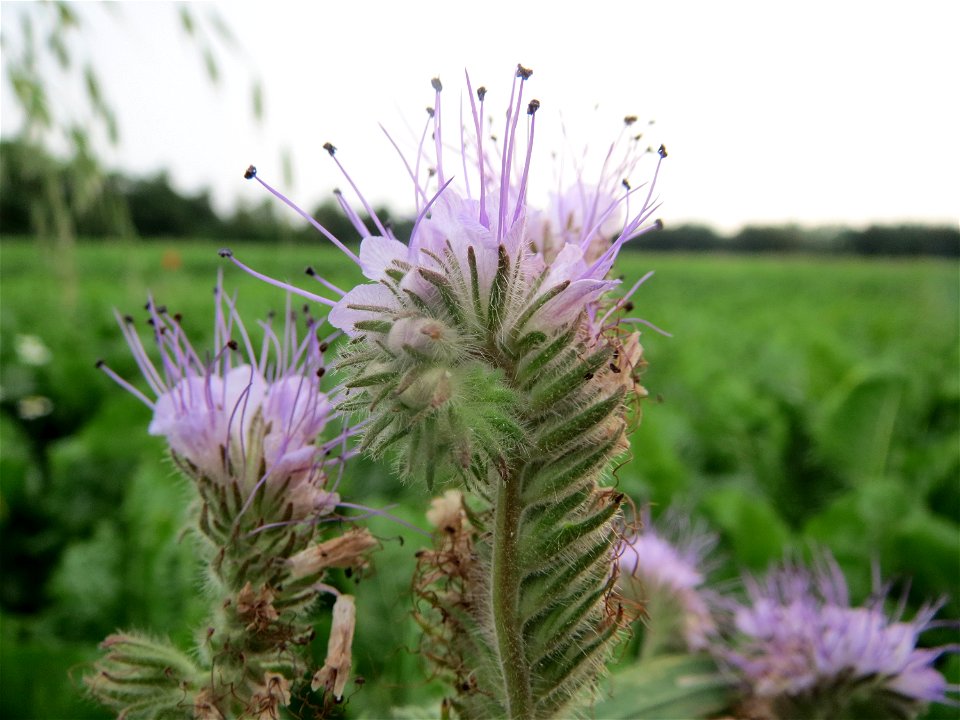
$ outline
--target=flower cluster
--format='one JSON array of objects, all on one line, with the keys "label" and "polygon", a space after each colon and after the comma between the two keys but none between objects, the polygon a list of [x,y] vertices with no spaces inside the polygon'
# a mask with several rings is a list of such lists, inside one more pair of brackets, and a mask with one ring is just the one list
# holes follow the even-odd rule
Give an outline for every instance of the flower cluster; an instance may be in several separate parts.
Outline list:
[{"label": "flower cluster", "polygon": [[[501,452],[528,440],[518,417],[529,413],[510,392],[500,391],[502,372],[548,374],[566,363],[565,348],[575,346],[589,361],[572,369],[609,393],[645,395],[636,378],[644,363],[638,333],[628,328],[642,319],[622,317],[631,296],[648,275],[615,302],[608,295],[621,281],[609,277],[614,260],[625,243],[660,225],[650,220],[659,206],[655,193],[657,173],[667,151],[661,145],[650,182],[632,187],[626,177],[649,151],[631,130],[637,119],[628,115],[619,138],[611,144],[596,182],[587,182],[581,168],[573,184],[553,196],[549,207],[541,210],[529,204],[527,197],[539,100],[524,101],[524,88],[533,71],[518,65],[499,142],[483,130],[487,90],[467,82],[472,126],[459,129],[459,148],[446,144],[439,79],[433,79],[435,99],[414,160],[403,159],[413,182],[417,216],[409,239],[401,242],[357,191],[376,231],[367,227],[340,192],[336,198],[362,238],[359,256],[262,179],[253,166],[245,173],[304,216],[357,264],[368,281],[344,292],[311,272],[339,297],[332,299],[268,280],[330,307],[329,321],[356,341],[340,364],[353,372],[347,388],[360,390],[350,408],[371,413],[363,445],[377,453],[388,447],[420,446],[419,420],[434,417],[430,445],[442,450],[432,461],[400,469],[410,475],[463,475],[475,463],[491,465]],[[226,249],[222,254],[250,273],[262,278]],[[537,399],[542,407],[558,399],[556,392]],[[432,144],[432,165],[424,171],[422,160]],[[342,171],[336,148],[328,143],[325,148]],[[639,209],[630,209],[640,192]]]},{"label": "flower cluster", "polygon": [[734,635],[730,645],[717,645],[716,653],[744,679],[753,702],[767,704],[778,717],[914,717],[927,703],[947,701],[948,683],[932,665],[939,656],[955,647],[918,648],[919,635],[931,627],[938,605],[926,605],[909,621],[902,617],[903,608],[891,615],[884,610],[885,592],[879,591],[862,607],[851,606],[843,573],[830,555],[822,554],[813,570],[789,561],[761,579],[746,578],[747,602],[733,604]]},{"label": "flower cluster", "polygon": [[337,396],[321,389],[327,341],[318,336],[319,323],[304,309],[305,334],[301,335],[288,299],[282,329],[276,330],[271,322],[261,323],[264,340],[258,351],[221,281],[215,288],[214,352],[202,355],[185,336],[180,317],[149,301],[148,322],[160,360],[155,364],[129,316],[117,319],[155,401],[101,363],[102,370],[153,409],[148,432],[165,438],[174,461],[194,483],[198,496],[194,527],[207,568],[206,589],[212,608],[207,631],[196,649],[197,660],[166,643],[127,632],[109,637],[102,647],[107,652],[86,682],[97,699],[132,717],[150,717],[191,707],[197,717],[218,718],[238,716],[275,717],[291,700],[291,689],[308,667],[303,651],[315,634],[307,613],[322,592],[336,596],[326,664],[314,674],[313,688],[325,690],[321,715],[342,697],[350,669],[355,610],[353,598],[322,582],[328,569],[363,567],[376,541],[366,530],[356,528],[339,535],[332,532],[341,502],[337,489],[344,462],[356,453],[346,443],[358,430],[343,422],[335,407]]},{"label": "flower cluster", "polygon": [[[130,316],[118,317],[118,321],[146,382],[157,397],[153,401],[101,363],[101,368],[153,410],[148,433],[165,437],[175,459],[191,476],[221,484],[238,480],[245,495],[264,482],[278,484],[292,477],[288,491],[301,495],[318,509],[332,510],[336,503],[336,495],[319,492],[316,485],[325,475],[321,467],[332,450],[342,446],[355,429],[349,427],[335,434],[321,449],[315,442],[335,417],[335,399],[319,389],[326,368],[323,355],[329,344],[317,336],[316,320],[305,314],[306,333],[300,339],[295,316],[288,303],[284,325],[279,334],[269,322],[261,324],[264,335],[262,347],[257,352],[231,298],[226,296],[219,280],[215,290],[217,300],[214,322],[214,355],[200,356],[180,326],[180,318],[150,300],[147,305],[148,321],[160,359],[159,368],[151,359]],[[351,453],[339,453],[334,461],[341,464]]]}]

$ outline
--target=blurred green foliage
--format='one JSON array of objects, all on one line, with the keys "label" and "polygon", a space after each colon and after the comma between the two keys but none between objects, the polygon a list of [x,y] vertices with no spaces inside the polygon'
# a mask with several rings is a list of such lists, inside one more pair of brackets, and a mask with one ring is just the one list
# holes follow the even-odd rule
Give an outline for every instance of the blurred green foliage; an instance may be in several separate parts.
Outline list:
[{"label": "blurred green foliage", "polygon": [[[124,34],[124,9],[121,3],[79,3],[62,0],[6,4],[1,42],[3,75],[19,113],[19,124],[12,130],[9,116],[5,116],[4,141],[0,154],[4,157],[2,215],[6,233],[30,233],[45,241],[51,239],[64,248],[83,232],[123,236],[135,231],[126,202],[126,194],[117,190],[117,175],[109,174],[102,161],[105,148],[118,145],[121,133],[112,101],[104,87],[90,48],[103,40],[103,33]],[[198,55],[208,81],[215,87],[221,80],[221,65],[241,54],[236,39],[215,6],[181,3],[170,6],[177,14],[181,30]],[[251,78],[251,114],[260,122],[264,113],[263,84]],[[95,20],[102,13],[114,22],[98,27]]]},{"label": "blurred green foliage", "polygon": [[[649,368],[642,379],[651,393],[627,463],[616,472],[616,482],[638,502],[653,501],[655,514],[678,501],[720,531],[722,556],[716,577],[732,578],[741,566],[760,571],[784,553],[827,544],[846,570],[856,600],[868,596],[872,561],[916,609],[926,599],[949,596],[943,617],[960,617],[960,316],[960,283],[954,262],[627,253],[619,266],[626,279],[654,267],[659,273],[635,295],[636,313],[674,334],[643,333]],[[190,489],[164,457],[163,442],[145,435],[150,411],[93,369],[99,357],[128,379],[140,378],[113,318],[113,307],[139,318],[147,290],[183,318],[200,348],[212,332],[212,287],[221,266],[248,323],[284,306],[282,293],[239,272],[215,254],[222,242],[83,243],[75,248],[79,292],[71,299],[49,270],[54,259],[44,245],[4,240],[0,268],[0,556],[3,572],[0,582],[0,716],[14,718],[108,718],[81,697],[79,680],[105,634],[124,626],[182,639],[204,628],[195,590],[200,579],[189,540],[180,538]],[[384,548],[365,577],[336,577],[359,597],[354,670],[367,681],[351,687],[345,709],[346,717],[386,718],[393,708],[435,712],[442,688],[430,679],[418,651],[409,587],[415,552],[426,540],[395,521],[378,516],[371,523]],[[387,469],[357,460],[339,488],[345,500],[380,508],[422,528],[428,499],[423,488],[400,486]],[[359,272],[328,246],[283,244],[244,246],[238,256],[264,272],[308,286],[301,269],[309,262],[342,287],[359,281]],[[321,661],[327,629],[321,623],[315,647]],[[956,683],[960,666],[953,658],[948,666]]]}]

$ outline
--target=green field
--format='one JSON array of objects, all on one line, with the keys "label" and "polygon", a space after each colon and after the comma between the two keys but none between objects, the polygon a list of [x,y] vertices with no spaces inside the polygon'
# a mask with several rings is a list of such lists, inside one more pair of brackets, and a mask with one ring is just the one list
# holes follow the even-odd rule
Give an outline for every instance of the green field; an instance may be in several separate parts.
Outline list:
[{"label": "green field", "polygon": [[[618,269],[628,282],[651,268],[658,272],[636,295],[636,313],[674,336],[644,332],[649,395],[628,462],[617,470],[616,481],[636,501],[681,505],[722,533],[717,579],[733,577],[739,567],[761,570],[786,551],[831,547],[846,571],[856,599],[867,597],[873,561],[916,608],[926,599],[949,596],[941,617],[960,618],[960,281],[955,261],[647,254],[634,252],[623,255]],[[57,254],[34,243],[4,241],[0,254],[0,454],[2,547],[0,716],[11,718],[102,718],[110,715],[81,699],[77,686],[98,641],[118,627],[138,628],[185,639],[203,623],[203,608],[196,600],[197,575],[188,542],[178,542],[189,490],[163,458],[163,443],[146,435],[149,411],[93,368],[98,357],[131,380],[138,375],[112,316],[113,307],[139,317],[147,291],[182,316],[200,348],[212,332],[212,288],[221,267],[248,323],[284,306],[284,293],[247,276],[217,257],[218,242],[85,244]],[[443,691],[422,666],[410,612],[410,571],[422,538],[382,518],[372,523],[385,548],[359,586],[355,667],[367,681],[350,694],[346,717],[388,718],[391,706],[426,705]],[[346,288],[361,277],[334,249],[318,246],[237,246],[238,256],[264,272],[318,290],[301,271],[308,264]],[[340,489],[346,500],[376,507],[395,505],[392,513],[424,527],[425,488],[400,486],[385,468],[358,461]],[[37,336],[50,353],[31,356],[22,336]],[[948,672],[958,681],[956,656]]]}]

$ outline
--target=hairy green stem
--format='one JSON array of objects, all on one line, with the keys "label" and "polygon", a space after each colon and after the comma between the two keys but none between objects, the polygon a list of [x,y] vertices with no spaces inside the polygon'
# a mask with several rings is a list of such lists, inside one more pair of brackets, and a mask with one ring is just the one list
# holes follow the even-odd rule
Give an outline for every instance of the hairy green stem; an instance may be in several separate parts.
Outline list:
[{"label": "hairy green stem", "polygon": [[500,483],[495,510],[495,531],[493,541],[493,560],[491,590],[491,602],[501,675],[503,680],[508,716],[511,720],[528,720],[533,717],[533,702],[531,688],[531,673],[524,646],[521,617],[519,612],[520,576],[518,561],[519,524],[522,510],[519,474],[508,474]]}]

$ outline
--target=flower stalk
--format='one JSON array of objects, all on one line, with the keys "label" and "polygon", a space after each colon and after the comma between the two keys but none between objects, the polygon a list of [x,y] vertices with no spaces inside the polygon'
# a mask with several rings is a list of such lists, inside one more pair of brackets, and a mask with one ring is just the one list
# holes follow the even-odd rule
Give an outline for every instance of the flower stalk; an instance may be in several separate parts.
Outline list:
[{"label": "flower stalk", "polygon": [[355,428],[338,426],[337,399],[320,389],[326,345],[317,335],[317,322],[307,315],[305,336],[298,337],[297,316],[288,307],[280,333],[265,323],[263,348],[256,353],[233,303],[217,284],[216,355],[203,359],[188,341],[177,317],[148,302],[149,322],[161,359],[159,369],[150,359],[130,318],[118,318],[134,355],[158,399],[152,401],[106,367],[102,369],[153,409],[150,432],[166,438],[173,460],[196,490],[191,531],[206,569],[204,591],[210,606],[209,618],[189,654],[166,642],[127,632],[112,636],[101,645],[106,653],[85,680],[92,695],[125,718],[196,717],[222,720],[242,717],[279,718],[309,669],[308,649],[314,638],[312,610],[323,593],[335,597],[327,661],[314,675],[312,687],[322,693],[316,709],[319,718],[328,715],[343,696],[350,669],[355,609],[353,599],[324,582],[330,568],[362,568],[377,542],[366,530],[354,528],[338,535],[339,476],[344,464],[355,452],[345,447]]},{"label": "flower stalk", "polygon": [[504,684],[505,709],[509,718],[519,720],[532,717],[533,703],[530,679],[531,671],[525,648],[520,610],[521,588],[521,568],[518,563],[522,505],[520,501],[519,484],[516,479],[506,478],[500,485],[494,513],[495,525],[493,548],[491,595],[500,674]]}]

